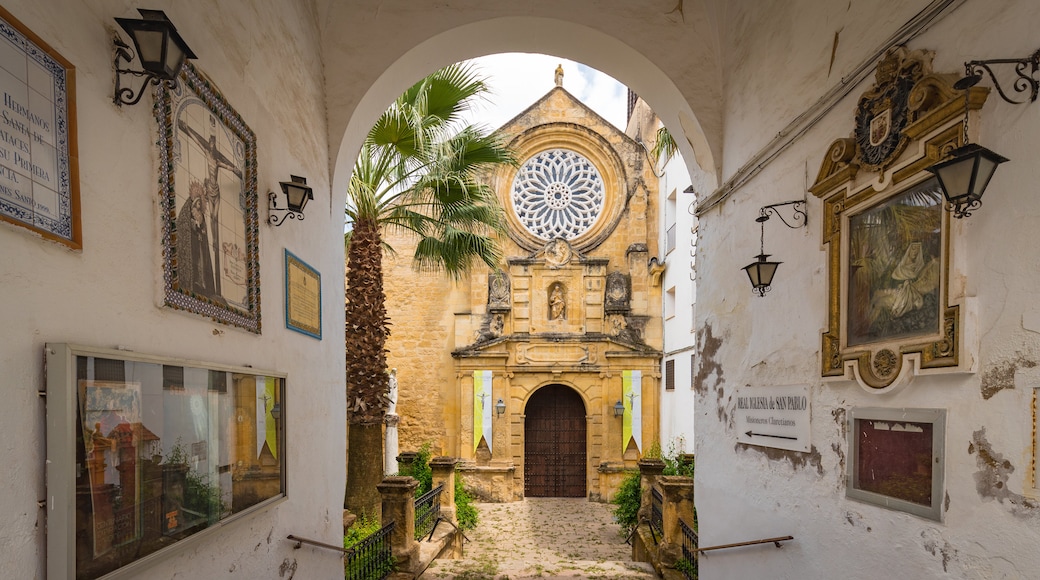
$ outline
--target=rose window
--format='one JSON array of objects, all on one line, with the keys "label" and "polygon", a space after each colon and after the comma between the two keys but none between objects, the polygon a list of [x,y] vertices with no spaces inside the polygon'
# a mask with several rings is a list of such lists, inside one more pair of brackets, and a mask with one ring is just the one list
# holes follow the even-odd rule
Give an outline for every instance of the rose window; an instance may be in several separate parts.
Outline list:
[{"label": "rose window", "polygon": [[604,203],[604,186],[600,174],[590,161],[576,152],[559,149],[553,149],[539,153],[524,162],[512,184],[512,204],[521,224],[534,236],[546,240],[557,238],[572,240],[589,230],[600,216]]}]

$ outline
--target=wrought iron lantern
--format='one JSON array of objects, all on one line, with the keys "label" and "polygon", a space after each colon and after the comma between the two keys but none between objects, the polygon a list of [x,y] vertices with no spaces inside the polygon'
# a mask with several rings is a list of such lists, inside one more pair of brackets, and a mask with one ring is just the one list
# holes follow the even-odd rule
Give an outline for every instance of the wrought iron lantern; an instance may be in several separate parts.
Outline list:
[{"label": "wrought iron lantern", "polygon": [[949,209],[956,218],[968,217],[983,204],[981,199],[998,165],[1009,160],[978,144],[967,144],[951,151],[947,159],[927,168],[937,179]]},{"label": "wrought iron lantern", "polygon": [[[116,52],[114,63],[116,74],[114,101],[117,105],[133,105],[140,101],[148,83],[155,85],[165,82],[172,88],[186,59],[195,59],[195,55],[178,33],[173,24],[162,10],[138,9],[142,19],[115,18],[117,22],[131,38],[143,70],[120,69],[120,61],[133,62],[134,56],[127,44],[117,37],[114,41]],[[121,86],[121,77],[125,74],[146,77],[135,96],[133,89]]]},{"label": "wrought iron lantern", "polygon": [[[754,220],[760,224],[760,252],[755,261],[742,268],[746,272],[753,287],[753,291],[762,297],[771,289],[771,284],[776,271],[781,262],[767,260],[771,255],[764,253],[764,223],[770,219],[771,215],[775,215],[789,228],[796,229],[807,225],[807,215],[804,209],[805,200],[801,199],[767,205],[760,208],[760,215]],[[776,208],[792,205],[791,223],[790,224]]]},{"label": "wrought iron lantern", "polygon": [[271,414],[274,420],[277,421],[281,418],[281,407],[280,403],[275,403],[271,410]]},{"label": "wrought iron lantern", "polygon": [[613,407],[614,416],[620,418],[618,417],[623,417],[625,409],[623,402],[619,399]]},{"label": "wrought iron lantern", "polygon": [[495,405],[496,416],[500,418],[502,414],[504,414],[506,410],[506,406],[502,398],[499,398]]},{"label": "wrought iron lantern", "polygon": [[[275,226],[280,226],[286,218],[304,220],[304,209],[309,201],[313,199],[313,189],[306,185],[306,178],[291,175],[291,181],[279,183],[286,199],[286,208],[279,207],[277,201],[277,194],[269,191],[269,209],[271,213],[268,222]],[[279,216],[273,212],[282,212]]]},{"label": "wrought iron lantern", "polygon": [[[963,145],[950,151],[944,159],[927,169],[936,176],[946,202],[946,208],[957,218],[968,217],[983,204],[981,199],[998,165],[1009,160],[982,146],[969,143],[968,129],[970,88],[979,83],[986,73],[991,78],[998,93],[1003,100],[1011,104],[1025,104],[1037,101],[1040,82],[1034,76],[1040,68],[1040,49],[1029,56],[1019,59],[997,59],[969,61],[965,63],[965,76],[953,85],[956,90],[964,91],[965,101],[963,128]],[[992,67],[1013,64],[1016,77],[1011,86],[1015,94],[1026,93],[1026,97],[1021,100],[1012,99],[1001,85]]]}]

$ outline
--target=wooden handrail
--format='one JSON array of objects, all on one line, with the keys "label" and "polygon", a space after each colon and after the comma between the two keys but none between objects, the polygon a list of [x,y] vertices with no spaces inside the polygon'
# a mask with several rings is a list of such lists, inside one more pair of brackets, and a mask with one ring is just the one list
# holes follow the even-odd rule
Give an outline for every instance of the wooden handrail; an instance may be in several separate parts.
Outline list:
[{"label": "wooden handrail", "polygon": [[787,536],[763,539],[744,542],[727,544],[702,548],[698,548],[694,551],[700,552],[746,546],[769,543],[774,543],[777,548],[783,547],[780,542],[794,540],[793,536]]}]

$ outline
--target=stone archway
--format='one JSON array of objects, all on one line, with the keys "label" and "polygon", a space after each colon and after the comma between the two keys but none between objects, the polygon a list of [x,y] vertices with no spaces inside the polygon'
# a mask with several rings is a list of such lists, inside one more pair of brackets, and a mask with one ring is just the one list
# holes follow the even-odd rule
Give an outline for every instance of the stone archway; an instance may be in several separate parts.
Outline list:
[{"label": "stone archway", "polygon": [[[673,50],[662,53],[647,46],[645,52],[638,49],[648,38],[630,27],[627,19],[621,33],[613,33],[587,26],[587,14],[581,9],[563,11],[557,3],[493,11],[482,17],[471,11],[465,18],[456,18],[456,13],[446,10],[442,18],[429,19],[422,31],[379,38],[367,69],[358,70],[357,44],[379,26],[360,26],[349,3],[330,3],[326,10],[327,28],[344,31],[323,41],[326,58],[330,149],[332,168],[332,208],[341,207],[350,173],[365,134],[385,107],[407,87],[440,66],[483,55],[507,52],[539,52],[569,58],[609,74],[642,96],[671,131],[691,173],[701,172],[709,189],[716,187],[722,164],[722,126],[721,85],[704,81],[719,78],[716,49],[693,39],[710,37],[716,23],[708,14],[688,14],[691,24],[667,29]],[[686,80],[691,57],[702,70],[694,87],[675,79]],[[655,52],[655,61],[644,55]]]},{"label": "stone archway", "polygon": [[533,394],[526,406],[524,425],[524,497],[586,497],[587,467],[586,447],[587,443],[586,408],[581,396],[571,388],[558,384],[552,384],[541,388]]}]

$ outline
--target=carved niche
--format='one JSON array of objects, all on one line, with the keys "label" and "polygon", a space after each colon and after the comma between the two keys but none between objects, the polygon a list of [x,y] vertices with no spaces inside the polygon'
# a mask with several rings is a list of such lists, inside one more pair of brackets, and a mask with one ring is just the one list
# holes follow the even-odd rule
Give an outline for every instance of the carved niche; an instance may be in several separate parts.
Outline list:
[{"label": "carved niche", "polygon": [[510,281],[508,275],[501,270],[497,270],[488,274],[488,308],[491,313],[508,312],[511,308]]},{"label": "carved niche", "polygon": [[608,273],[604,291],[604,310],[607,314],[624,313],[630,312],[631,308],[630,302],[631,294],[631,280],[629,276],[619,271]]},{"label": "carved niche", "polygon": [[925,170],[962,143],[965,109],[975,116],[986,100],[988,89],[977,86],[961,92],[951,86],[958,74],[934,74],[931,69],[932,52],[898,47],[890,50],[878,65],[875,85],[862,95],[857,106],[852,137],[838,138],[830,147],[810,192],[823,200],[822,241],[827,250],[828,274],[827,327],[822,336],[821,376],[853,379],[870,392],[886,392],[910,382],[915,375],[933,372],[973,372],[976,363],[974,330],[965,326],[974,318],[967,311],[971,300],[963,296],[962,284],[953,289],[950,281],[963,279],[963,272],[951,273],[959,224],[952,224],[935,179]]}]

